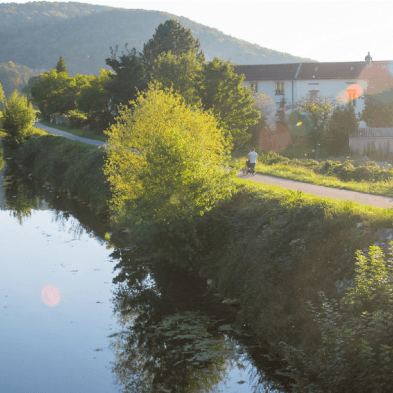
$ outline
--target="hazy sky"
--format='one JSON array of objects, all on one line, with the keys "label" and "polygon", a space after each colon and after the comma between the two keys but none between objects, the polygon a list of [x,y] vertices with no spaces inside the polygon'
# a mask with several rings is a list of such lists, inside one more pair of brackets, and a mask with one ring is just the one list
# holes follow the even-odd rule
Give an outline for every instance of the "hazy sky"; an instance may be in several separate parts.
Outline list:
[{"label": "hazy sky", "polygon": [[[363,61],[369,50],[373,60],[393,60],[393,48],[391,40],[393,39],[393,1],[278,1],[273,1],[147,1],[103,0],[84,1],[80,2],[132,9],[144,9],[165,11],[179,16],[183,16],[197,22],[217,29],[228,35],[251,42],[270,49],[320,61]],[[15,0],[13,2],[22,3],[28,2]]]}]

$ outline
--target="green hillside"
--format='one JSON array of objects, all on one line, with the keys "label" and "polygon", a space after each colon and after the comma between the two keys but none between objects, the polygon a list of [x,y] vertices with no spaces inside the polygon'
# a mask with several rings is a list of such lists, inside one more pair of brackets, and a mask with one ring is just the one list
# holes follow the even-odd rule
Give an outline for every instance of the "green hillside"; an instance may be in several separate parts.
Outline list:
[{"label": "green hillside", "polygon": [[100,69],[107,68],[105,60],[110,54],[110,48],[119,45],[120,50],[128,42],[128,46],[142,50],[143,46],[153,35],[157,26],[168,19],[177,19],[185,28],[190,28],[194,36],[199,39],[207,60],[218,57],[224,60],[231,58],[233,63],[244,64],[285,63],[306,61],[310,60],[264,48],[224,34],[216,29],[207,27],[185,18],[158,11],[130,10],[70,2],[64,3],[32,2],[26,4],[6,3],[0,4],[0,61],[21,64],[33,69],[53,69],[61,55],[65,58],[70,75],[77,73],[88,74],[98,74]]},{"label": "green hillside", "polygon": [[21,90],[27,83],[30,77],[34,75],[37,75],[44,70],[37,70],[31,69],[25,66],[14,64],[11,60],[7,63],[0,63],[0,83],[2,86],[7,99],[15,89]]}]

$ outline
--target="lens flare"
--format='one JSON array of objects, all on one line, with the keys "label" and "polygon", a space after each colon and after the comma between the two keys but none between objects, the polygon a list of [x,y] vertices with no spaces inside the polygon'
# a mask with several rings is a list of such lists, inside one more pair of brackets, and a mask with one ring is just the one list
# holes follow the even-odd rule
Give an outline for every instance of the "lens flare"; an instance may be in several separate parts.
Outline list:
[{"label": "lens flare", "polygon": [[59,304],[61,300],[61,295],[59,289],[52,285],[47,285],[42,288],[41,293],[41,299],[43,303],[49,306],[55,306]]}]

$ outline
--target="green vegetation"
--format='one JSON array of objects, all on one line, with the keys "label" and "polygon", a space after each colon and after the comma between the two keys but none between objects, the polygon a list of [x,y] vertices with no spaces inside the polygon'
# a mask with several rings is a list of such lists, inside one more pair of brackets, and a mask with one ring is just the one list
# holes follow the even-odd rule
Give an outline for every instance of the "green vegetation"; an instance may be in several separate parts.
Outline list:
[{"label": "green vegetation", "polygon": [[24,87],[28,82],[29,78],[33,77],[35,75],[39,74],[39,71],[21,65],[15,64],[11,61],[7,63],[0,63],[0,83],[3,87],[5,98],[9,97],[15,89],[21,92]]},{"label": "green vegetation", "polygon": [[5,97],[3,89],[1,83],[0,84],[0,103],[1,105],[4,101]]},{"label": "green vegetation", "polygon": [[[362,192],[375,195],[393,196],[393,171],[391,165],[384,169],[372,161],[365,162],[358,160],[354,160],[346,159],[342,161],[335,160],[318,161],[311,159],[293,159],[291,160],[274,153],[269,153],[260,155],[260,160],[256,167],[258,173],[261,173],[330,187],[345,189]],[[244,160],[232,161],[232,166],[235,162],[240,170],[240,165],[244,166]]]},{"label": "green vegetation", "polygon": [[32,106],[32,104],[27,102],[27,98],[23,96],[20,96],[16,89],[13,94],[9,97],[4,106],[0,120],[0,125],[5,133],[6,134],[3,140],[3,145],[5,149],[15,149],[21,143],[31,134],[36,117],[36,113]]},{"label": "green vegetation", "polygon": [[33,101],[39,108],[46,122],[54,115],[68,114],[71,126],[79,128],[86,126],[99,133],[115,123],[115,119],[122,111],[122,106],[131,108],[139,93],[147,90],[149,83],[159,83],[165,88],[172,88],[189,105],[195,106],[199,110],[211,111],[225,133],[226,141],[239,145],[249,139],[248,126],[256,123],[260,117],[251,93],[246,87],[242,86],[243,78],[234,73],[232,64],[216,58],[205,64],[203,52],[199,51],[199,41],[193,38],[190,30],[183,27],[174,20],[169,20],[159,25],[154,36],[144,47],[143,53],[138,53],[136,49],[127,50],[117,59],[118,46],[114,51],[111,47],[111,56],[106,61],[116,72],[101,70],[101,76],[89,76],[77,74],[73,77],[68,76],[64,58],[60,59],[56,68],[35,79],[36,83],[27,87],[25,91],[30,91]]},{"label": "green vegetation", "polygon": [[81,128],[72,128],[68,126],[64,125],[55,124],[45,121],[41,120],[41,124],[63,131],[70,133],[77,136],[89,139],[98,140],[105,142],[108,140],[108,136],[99,134],[89,131],[87,131]]},{"label": "green vegetation", "polygon": [[32,175],[42,181],[48,181],[55,187],[65,191],[74,196],[91,205],[100,211],[107,210],[107,203],[110,198],[109,186],[105,178],[102,173],[102,169],[106,156],[105,150],[79,142],[64,139],[64,138],[46,134],[39,130],[38,133],[34,133],[26,142],[22,144],[14,155],[17,160],[23,167],[27,168]]},{"label": "green vegetation", "polygon": [[[250,326],[258,340],[269,344],[273,355],[282,356],[288,353],[288,346],[304,353],[315,353],[317,362],[325,343],[323,339],[325,332],[315,321],[316,317],[308,310],[307,301],[318,304],[318,292],[322,291],[330,298],[339,298],[343,295],[336,291],[337,283],[350,281],[355,274],[355,252],[366,248],[377,240],[375,231],[380,228],[392,228],[393,211],[389,209],[379,209],[345,201],[314,197],[306,194],[235,179],[232,198],[221,202],[201,216],[196,214],[192,220],[178,219],[172,221],[173,225],[162,222],[151,223],[144,231],[138,231],[140,247],[161,262],[171,262],[187,268],[191,266],[213,280],[221,294],[231,299],[238,298],[241,303],[240,319]],[[39,138],[31,138],[18,147],[17,160],[35,176],[51,182],[55,186],[67,189],[97,207],[103,208],[110,199],[109,187],[101,171],[105,161],[105,152],[93,147],[51,136],[46,136]],[[336,369],[335,381],[341,378],[346,384],[355,386],[358,376],[346,372],[347,368]],[[374,342],[384,345],[392,345],[384,337],[383,325],[368,325],[367,330],[373,326]],[[304,391],[313,391],[312,368],[296,381]],[[123,135],[118,124],[117,140],[135,141],[135,136]],[[157,90],[148,93],[157,95],[167,104],[163,91]],[[137,113],[140,120],[143,107],[146,111],[154,106],[147,102]],[[367,392],[365,385],[357,385],[357,392]],[[330,348],[325,346],[329,351],[329,361],[333,362],[335,358]],[[312,366],[300,362],[301,356],[297,364],[305,369]],[[370,279],[370,274],[360,281],[367,284]],[[166,169],[154,166],[154,170],[161,173]],[[147,123],[140,121],[141,132]],[[148,184],[141,176],[139,184]],[[175,114],[184,106],[174,107]],[[163,205],[163,215],[168,205]],[[160,145],[170,140],[165,138]],[[174,143],[174,148],[183,147]],[[166,179],[173,179],[170,173]],[[371,361],[374,355],[369,352]]]},{"label": "green vegetation", "polygon": [[55,68],[57,73],[65,72],[68,76],[68,72],[65,60],[64,60],[63,56],[60,56],[59,60]]},{"label": "green vegetation", "polygon": [[324,138],[328,148],[328,155],[341,155],[346,154],[349,150],[349,137],[350,135],[358,132],[358,123],[353,106],[336,106],[329,121],[328,129],[326,130]]},{"label": "green vegetation", "polygon": [[301,115],[305,116],[305,123],[300,126],[305,128],[305,132],[311,144],[315,149],[315,156],[318,160],[318,155],[319,147],[322,141],[323,136],[330,120],[330,116],[334,109],[333,103],[324,97],[319,97],[316,99],[307,99],[298,106],[298,110]]},{"label": "green vegetation", "polygon": [[304,351],[286,346],[288,353],[287,358],[295,372],[299,381],[307,386],[308,391],[319,392],[357,392],[361,391],[374,392],[386,392],[390,390],[393,382],[393,377],[391,372],[393,365],[393,341],[391,332],[393,327],[393,297],[392,293],[393,269],[392,245],[387,259],[379,246],[371,246],[367,256],[358,250],[357,254],[355,285],[339,300],[335,299],[329,300],[324,293],[320,291],[318,306],[309,305],[321,334],[321,344],[311,350]]},{"label": "green vegetation", "polygon": [[122,225],[147,225],[151,220],[173,226],[172,219],[192,220],[196,216],[202,215],[230,196],[232,191],[233,171],[223,171],[222,167],[228,154],[228,145],[225,141],[222,132],[213,116],[206,112],[187,107],[180,96],[174,95],[172,91],[162,91],[159,86],[151,85],[148,91],[139,95],[131,110],[127,108],[121,110],[117,123],[112,126],[108,132],[109,138],[108,160],[104,170],[111,185],[113,196],[110,207],[115,220]]}]

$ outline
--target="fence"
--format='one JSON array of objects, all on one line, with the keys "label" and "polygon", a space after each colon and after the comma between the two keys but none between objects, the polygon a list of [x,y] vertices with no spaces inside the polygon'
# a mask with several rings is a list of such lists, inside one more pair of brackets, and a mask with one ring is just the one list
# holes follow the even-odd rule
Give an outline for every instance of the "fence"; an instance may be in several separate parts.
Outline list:
[{"label": "fence", "polygon": [[393,128],[372,128],[359,128],[357,133],[351,134],[349,137],[349,146],[352,151],[356,151],[363,155],[365,151],[373,150],[378,151],[385,153],[389,153],[393,154]]}]

